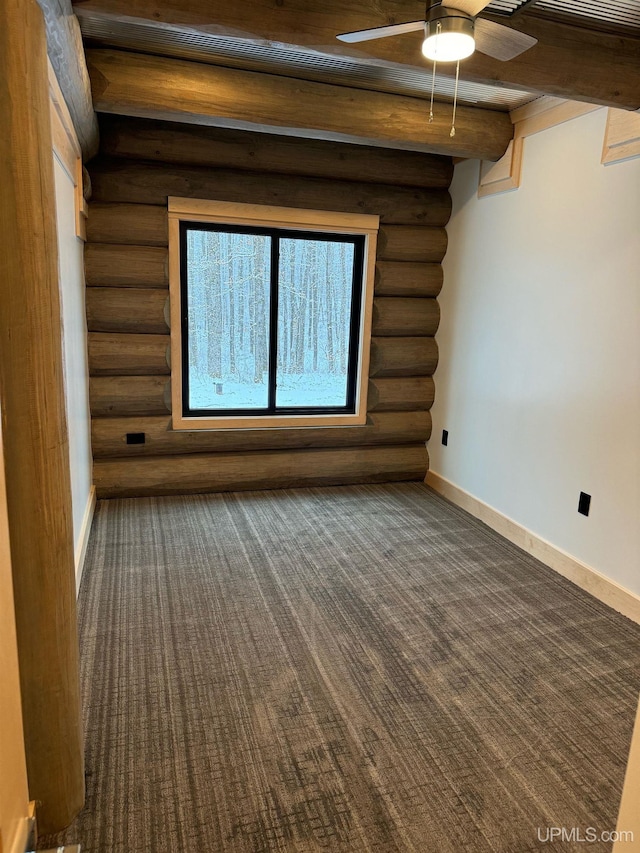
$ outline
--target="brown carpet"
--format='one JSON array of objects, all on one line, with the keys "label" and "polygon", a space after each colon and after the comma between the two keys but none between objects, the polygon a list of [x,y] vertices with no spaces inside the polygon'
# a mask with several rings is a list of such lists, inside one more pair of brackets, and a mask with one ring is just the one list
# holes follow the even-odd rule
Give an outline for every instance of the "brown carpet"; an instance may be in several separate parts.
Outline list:
[{"label": "brown carpet", "polygon": [[640,681],[640,628],[573,586],[419,483],[100,502],[94,523],[81,592],[81,641],[87,753],[87,806],[62,840],[81,842],[84,853],[147,853],[307,851],[415,851],[431,853],[611,850],[611,844],[543,844],[538,837],[549,825],[614,830]]}]

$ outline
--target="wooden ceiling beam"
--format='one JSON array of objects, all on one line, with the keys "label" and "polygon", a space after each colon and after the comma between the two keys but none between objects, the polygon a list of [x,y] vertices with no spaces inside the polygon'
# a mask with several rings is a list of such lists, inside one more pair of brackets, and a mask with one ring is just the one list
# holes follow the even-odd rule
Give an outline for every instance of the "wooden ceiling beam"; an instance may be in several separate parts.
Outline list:
[{"label": "wooden ceiling beam", "polygon": [[[170,30],[176,46],[188,43],[187,34],[229,36],[296,47],[321,53],[325,56],[345,56],[373,64],[390,63],[396,67],[415,67],[425,70],[420,33],[373,41],[357,47],[337,42],[336,35],[341,32],[419,19],[424,16],[424,0],[378,0],[375,4],[359,0],[246,0],[242,4],[218,3],[213,10],[210,0],[76,0],[76,14],[100,18],[105,22],[135,22]],[[638,109],[640,105],[640,39],[601,32],[544,19],[532,11],[518,16],[508,24],[538,38],[538,45],[514,60],[502,62],[477,54],[461,64],[461,79],[627,109]],[[439,73],[452,74],[455,69],[440,64]],[[505,18],[492,18],[503,25]]]},{"label": "wooden ceiling beam", "polygon": [[159,25],[180,25],[213,35],[225,35],[251,39],[256,38],[288,44],[312,46],[335,46],[338,51],[345,45],[334,44],[338,33],[402,22],[423,19],[425,12],[425,0],[377,0],[373,3],[362,0],[266,0],[245,0],[241,3],[211,3],[211,0],[75,0],[75,14],[101,14],[115,21],[137,20]]},{"label": "wooden ceiling beam", "polygon": [[[464,64],[464,77],[478,82],[520,88],[558,97],[631,110],[640,109],[640,38],[631,38],[574,26],[564,23],[545,19],[531,11],[520,16],[511,23],[512,28],[528,33],[538,39],[537,45],[509,62],[498,62],[477,52]],[[504,19],[492,17],[497,23],[503,23]]]},{"label": "wooden ceiling beam", "polygon": [[101,112],[313,138],[495,161],[503,155],[513,135],[513,127],[506,113],[459,106],[456,117],[456,134],[451,136],[451,106],[437,104],[433,122],[429,123],[429,112],[423,100],[400,96],[186,61],[105,49],[86,51],[95,108]]}]

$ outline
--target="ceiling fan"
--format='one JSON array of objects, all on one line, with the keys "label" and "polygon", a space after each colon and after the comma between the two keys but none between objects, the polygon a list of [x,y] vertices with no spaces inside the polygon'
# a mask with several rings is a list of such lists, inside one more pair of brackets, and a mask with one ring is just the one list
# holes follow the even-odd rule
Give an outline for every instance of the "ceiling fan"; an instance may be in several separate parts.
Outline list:
[{"label": "ceiling fan", "polygon": [[476,50],[501,61],[509,61],[538,43],[537,39],[508,27],[477,17],[492,0],[436,0],[427,4],[425,20],[391,25],[341,34],[336,37],[340,40],[351,44],[423,30],[425,34],[422,51],[427,58],[439,62],[458,61],[469,56]]}]

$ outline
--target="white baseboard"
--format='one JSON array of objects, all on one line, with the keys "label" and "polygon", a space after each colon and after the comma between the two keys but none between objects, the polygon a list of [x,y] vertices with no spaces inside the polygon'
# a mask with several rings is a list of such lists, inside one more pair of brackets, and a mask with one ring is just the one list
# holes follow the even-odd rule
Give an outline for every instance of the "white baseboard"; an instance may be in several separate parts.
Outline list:
[{"label": "white baseboard", "polygon": [[89,537],[96,504],[96,488],[92,485],[90,489],[89,495],[83,518],[79,539],[76,545],[75,557],[76,594],[78,594],[80,586]]},{"label": "white baseboard", "polygon": [[607,605],[640,625],[640,597],[591,567],[585,564],[533,533],[529,530],[433,471],[428,471],[425,481],[431,488],[487,525],[511,542]]}]

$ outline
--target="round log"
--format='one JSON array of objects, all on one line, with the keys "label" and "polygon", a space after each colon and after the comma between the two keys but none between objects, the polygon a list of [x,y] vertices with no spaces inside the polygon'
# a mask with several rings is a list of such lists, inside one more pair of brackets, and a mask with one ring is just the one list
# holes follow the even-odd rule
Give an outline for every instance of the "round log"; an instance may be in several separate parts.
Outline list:
[{"label": "round log", "polygon": [[438,355],[438,350],[435,338],[429,337],[372,337],[370,368],[370,377],[405,376],[415,376],[432,375],[437,367]]},{"label": "round log", "polygon": [[170,398],[170,379],[166,376],[97,376],[91,378],[89,384],[91,413],[93,418],[137,416],[149,416],[170,413],[171,409]]},{"label": "round log", "polygon": [[253,453],[223,453],[115,459],[97,459],[94,465],[94,476],[98,498],[126,497],[302,487],[411,480],[424,480],[428,465],[426,445],[422,443],[396,446],[334,448],[279,451],[257,451]]},{"label": "round log", "polygon": [[170,373],[169,358],[169,349],[170,339],[169,335],[149,334],[133,334],[95,333],[88,334],[89,371],[92,376],[123,375],[161,375]]},{"label": "round log", "polygon": [[91,201],[90,206],[86,229],[88,243],[126,244],[130,245],[166,247],[168,243],[168,219],[166,206],[105,203]]},{"label": "round log", "polygon": [[147,287],[168,288],[168,250],[164,248],[140,246],[100,244],[87,243],[85,247],[85,273],[87,286]]},{"label": "round log", "polygon": [[506,113],[458,104],[456,115],[457,134],[451,136],[451,115],[448,109],[436,109],[430,117],[423,99],[381,92],[215,65],[109,49],[90,49],[86,51],[95,109],[101,112],[240,129],[297,137],[303,137],[440,154],[457,157],[497,160],[503,156],[513,136],[513,125]]},{"label": "round log", "polygon": [[435,390],[434,379],[430,376],[402,378],[401,377],[370,379],[368,393],[368,408],[369,412],[396,411],[407,411],[417,409],[429,410],[433,403]]},{"label": "round log", "polygon": [[427,263],[379,261],[376,264],[375,281],[375,295],[380,296],[402,296],[409,297],[430,296],[434,297],[438,295],[441,289],[443,281],[443,272],[440,263]]},{"label": "round log", "polygon": [[373,304],[373,311],[372,334],[378,336],[433,336],[438,328],[440,317],[440,310],[437,300],[432,298],[418,298],[376,297]]},{"label": "round log", "polygon": [[[431,417],[428,411],[388,412],[370,416],[367,424],[342,429],[318,427],[311,429],[196,430],[183,432],[171,430],[171,419],[165,416],[116,418],[94,418],[92,424],[92,445],[95,458],[111,457],[169,455],[209,452],[249,452],[258,450],[327,447],[347,447],[409,444],[428,440],[431,429]],[[131,433],[145,433],[145,444],[128,444],[126,436]]]},{"label": "round log", "polygon": [[190,168],[116,159],[97,159],[90,164],[94,201],[103,202],[132,203],[150,205],[166,205],[169,196],[292,207],[296,208],[379,215],[382,223],[434,226],[446,226],[451,212],[451,199],[447,190],[412,188],[369,183],[340,181],[321,178],[295,177],[276,174],[264,174],[231,170],[194,167]]},{"label": "round log", "polygon": [[304,176],[314,176],[351,181],[359,181],[409,186],[449,188],[454,168],[450,158],[426,153],[366,146],[237,130],[104,114],[101,118],[101,149],[104,154],[115,157],[218,168],[228,168]]},{"label": "round log", "polygon": [[380,227],[377,248],[377,255],[379,260],[398,261],[429,262],[440,263],[446,254],[448,239],[446,229],[437,227],[425,228],[420,226],[400,225],[387,224]]},{"label": "round log", "polygon": [[88,330],[94,332],[128,332],[146,334],[165,334],[170,330],[165,315],[165,306],[169,299],[167,291],[147,288],[88,287],[86,291],[86,305]]}]

